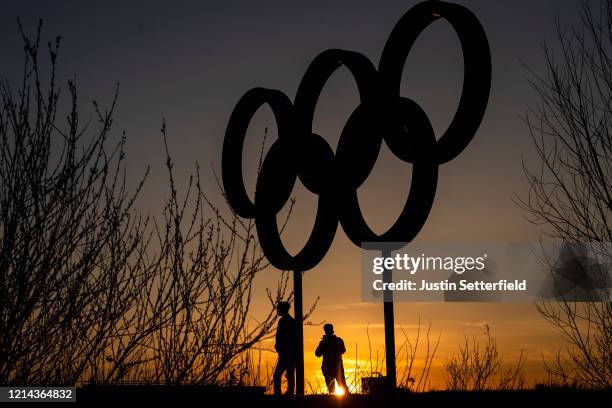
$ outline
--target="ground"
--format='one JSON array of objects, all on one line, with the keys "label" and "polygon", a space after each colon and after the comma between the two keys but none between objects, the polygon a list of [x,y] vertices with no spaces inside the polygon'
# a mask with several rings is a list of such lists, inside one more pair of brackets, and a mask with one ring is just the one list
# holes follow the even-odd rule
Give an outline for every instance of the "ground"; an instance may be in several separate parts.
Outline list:
[{"label": "ground", "polygon": [[391,406],[413,407],[438,405],[474,407],[483,406],[494,407],[499,404],[517,406],[524,404],[546,406],[562,405],[586,407],[599,406],[611,406],[612,391],[579,391],[568,389],[554,389],[519,391],[463,392],[449,392],[445,391],[421,393],[400,392],[375,395],[353,395],[340,397],[324,395],[310,395],[294,399],[278,398],[268,395],[263,395],[257,390],[245,388],[228,390],[193,386],[161,386],[124,386],[118,387],[108,386],[77,390],[77,405],[94,405],[102,404],[106,406],[117,403],[141,406],[149,404],[178,406],[182,405],[204,407],[243,407],[254,408],[259,406],[272,407],[283,407],[350,408],[373,407],[379,408]]}]

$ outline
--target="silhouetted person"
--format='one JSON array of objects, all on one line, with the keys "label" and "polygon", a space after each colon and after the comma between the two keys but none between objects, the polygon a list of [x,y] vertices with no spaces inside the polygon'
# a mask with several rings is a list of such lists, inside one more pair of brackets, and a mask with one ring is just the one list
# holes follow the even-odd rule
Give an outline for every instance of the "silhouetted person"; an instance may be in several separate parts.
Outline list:
[{"label": "silhouetted person", "polygon": [[276,339],[275,348],[278,354],[278,361],[273,375],[274,385],[274,395],[281,395],[281,391],[282,375],[286,370],[287,376],[288,389],[286,394],[290,396],[294,395],[295,381],[295,372],[297,357],[297,332],[295,319],[289,315],[290,306],[288,302],[279,302],[277,306],[277,313],[281,316],[278,323],[276,334]]},{"label": "silhouetted person", "polygon": [[316,357],[323,357],[322,364],[322,370],[329,393],[335,393],[335,385],[342,387],[347,394],[348,390],[346,383],[342,359],[342,355],[346,350],[343,340],[335,335],[332,324],[325,324],[324,327],[325,334],[322,338],[315,352]]}]

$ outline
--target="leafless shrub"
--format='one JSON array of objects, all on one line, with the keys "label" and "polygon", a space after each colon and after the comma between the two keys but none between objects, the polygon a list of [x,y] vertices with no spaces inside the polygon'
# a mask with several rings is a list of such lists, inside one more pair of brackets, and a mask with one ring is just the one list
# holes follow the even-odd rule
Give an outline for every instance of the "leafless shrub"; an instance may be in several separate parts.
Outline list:
[{"label": "leafless shrub", "polygon": [[[532,84],[539,96],[540,104],[529,109],[526,119],[540,163],[534,170],[523,165],[530,187],[529,196],[517,200],[532,222],[546,227],[545,234],[569,242],[612,243],[612,231],[610,227],[612,206],[612,0],[601,0],[598,7],[585,2],[581,5],[581,27],[567,28],[558,23],[557,28],[558,53],[545,46],[546,70],[543,76],[532,71]],[[559,329],[569,346],[566,350],[560,351],[556,361],[546,366],[563,381],[576,381],[589,388],[608,388],[612,386],[612,302],[608,302],[561,303],[545,303],[538,305],[538,309],[545,318]],[[607,260],[612,259],[612,254],[607,253]]]},{"label": "leafless shrub", "polygon": [[[274,306],[279,299],[287,297],[287,274],[280,275],[276,289],[268,292],[271,309],[259,322],[250,318],[253,278],[268,265],[254,237],[254,224],[230,215],[226,217],[203,193],[198,168],[187,184],[185,196],[181,200],[167,146],[165,159],[169,177],[169,194],[160,218],[142,217],[133,206],[145,178],[138,183],[134,191],[128,190],[124,151],[125,135],[109,150],[108,145],[117,93],[107,111],[94,102],[95,122],[82,125],[75,82],[68,81],[68,117],[65,126],[59,120],[60,93],[55,76],[59,40],[49,45],[50,71],[48,82],[43,79],[39,63],[40,27],[34,43],[22,32],[26,53],[23,82],[15,93],[6,79],[0,85],[0,223],[0,384],[73,384],[78,381],[113,382],[132,381],[205,384],[234,382],[236,367],[246,364],[248,349],[271,334],[276,317]],[[166,142],[165,122],[161,132]]]},{"label": "leafless shrub", "polygon": [[447,374],[447,386],[449,390],[454,391],[512,390],[524,388],[525,383],[523,369],[526,358],[526,354],[522,352],[516,365],[503,369],[503,356],[498,352],[496,340],[491,335],[487,325],[486,330],[487,341],[484,347],[473,338],[471,343],[466,337],[464,345],[459,347],[459,353],[445,363]]},{"label": "leafless shrub", "polygon": [[612,302],[560,302],[558,303],[542,303],[537,306],[542,316],[558,328],[564,338],[570,346],[556,354],[556,359],[552,362],[545,362],[546,369],[557,378],[556,382],[584,388],[600,388],[607,389],[612,387]]},{"label": "leafless shrub", "polygon": [[397,352],[397,360],[405,364],[400,364],[401,370],[398,376],[398,387],[417,392],[423,392],[431,388],[429,381],[429,376],[432,364],[440,342],[441,332],[438,336],[434,344],[431,340],[431,320],[428,324],[425,335],[425,353],[422,361],[423,365],[421,369],[417,370],[414,364],[418,359],[418,355],[421,337],[421,321],[419,316],[417,331],[414,341],[411,341],[404,329],[401,330],[404,337],[404,341],[400,346]]},{"label": "leafless shrub", "polygon": [[[432,364],[437,351],[440,340],[439,334],[434,344],[431,338],[431,323],[430,321],[425,332],[424,348],[421,333],[421,322],[419,317],[418,326],[413,340],[402,327],[403,340],[396,352],[396,359],[399,370],[397,377],[397,387],[416,392],[426,392],[430,387],[429,376]],[[360,358],[358,344],[355,345],[355,362],[353,367],[346,367],[347,371],[346,380],[350,391],[354,393],[361,392],[362,379],[366,377],[375,377],[384,375],[385,371],[384,351],[373,350],[368,327],[367,331],[368,345],[368,354],[365,360]],[[318,384],[318,388],[312,388],[323,393],[328,392],[324,384]]]},{"label": "leafless shrub", "polygon": [[94,101],[95,119],[83,125],[79,112],[76,84],[68,80],[68,115],[63,125],[58,118],[59,90],[56,85],[56,61],[60,39],[48,44],[50,63],[49,81],[44,89],[39,57],[41,45],[40,26],[33,42],[22,31],[25,55],[22,84],[15,90],[5,78],[0,86],[0,228],[0,384],[25,384],[74,383],[104,348],[106,338],[138,298],[138,291],[148,280],[148,271],[140,267],[138,254],[148,222],[133,211],[133,204],[144,178],[133,192],[128,191],[123,171],[125,134],[108,149],[116,94],[108,110],[102,110]]}]

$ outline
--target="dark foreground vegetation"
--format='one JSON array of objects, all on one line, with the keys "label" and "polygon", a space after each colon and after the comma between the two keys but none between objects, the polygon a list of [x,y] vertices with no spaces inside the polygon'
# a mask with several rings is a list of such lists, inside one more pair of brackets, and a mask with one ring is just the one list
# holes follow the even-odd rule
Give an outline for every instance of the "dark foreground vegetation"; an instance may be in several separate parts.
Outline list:
[{"label": "dark foreground vegetation", "polygon": [[220,388],[196,386],[150,386],[129,385],[125,386],[98,386],[79,389],[77,393],[77,405],[123,403],[143,405],[147,403],[201,406],[207,407],[218,406],[257,406],[280,407],[285,406],[308,407],[341,407],[428,406],[441,404],[457,406],[491,405],[500,403],[511,405],[530,403],[542,406],[552,406],[559,404],[581,406],[606,406],[611,401],[612,393],[608,391],[587,391],[569,388],[547,388],[519,391],[496,391],[464,392],[436,391],[420,393],[413,393],[405,391],[389,392],[382,394],[359,394],[340,397],[325,395],[308,395],[297,399],[279,398],[268,395],[264,395],[261,388],[253,387],[242,387]]}]

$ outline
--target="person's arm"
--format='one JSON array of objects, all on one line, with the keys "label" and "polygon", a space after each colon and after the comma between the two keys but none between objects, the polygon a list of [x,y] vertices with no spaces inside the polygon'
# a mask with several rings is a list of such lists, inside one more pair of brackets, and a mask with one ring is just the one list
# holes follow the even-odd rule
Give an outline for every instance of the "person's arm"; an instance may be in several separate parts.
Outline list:
[{"label": "person's arm", "polygon": [[277,352],[287,350],[287,343],[290,339],[287,335],[287,323],[285,319],[281,318],[278,323],[276,335],[276,340],[275,349]]},{"label": "person's arm", "polygon": [[275,338],[275,349],[278,353],[279,348],[279,344],[281,340],[281,324],[280,319],[277,325],[277,326],[277,328]]},{"label": "person's arm", "polygon": [[337,338],[339,339],[338,346],[339,350],[338,350],[340,354],[344,354],[346,351],[346,349],[343,340],[341,338]]},{"label": "person's arm", "polygon": [[324,340],[321,340],[315,351],[315,356],[320,357],[323,355],[324,347]]}]

